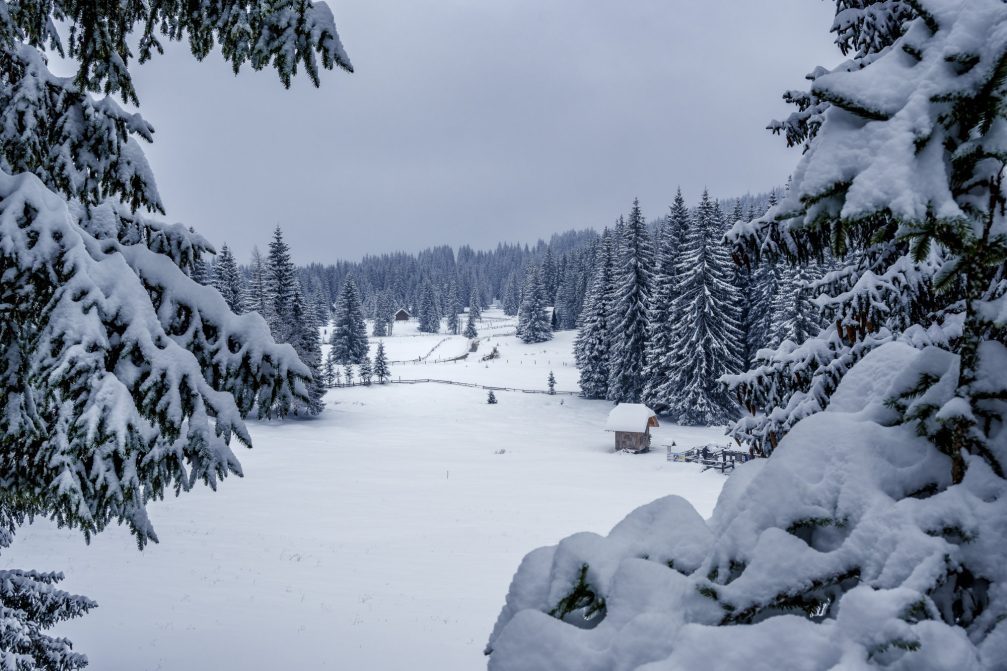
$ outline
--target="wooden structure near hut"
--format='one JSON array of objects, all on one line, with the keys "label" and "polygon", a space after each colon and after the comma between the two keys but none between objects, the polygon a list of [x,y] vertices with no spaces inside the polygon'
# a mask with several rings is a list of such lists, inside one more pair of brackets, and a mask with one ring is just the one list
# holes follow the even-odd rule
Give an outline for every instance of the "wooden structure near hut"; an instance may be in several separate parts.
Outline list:
[{"label": "wooden structure near hut", "polygon": [[396,321],[407,321],[411,319],[411,315],[405,308],[401,308],[395,312],[394,319]]},{"label": "wooden structure near hut", "polygon": [[606,431],[615,433],[615,450],[637,453],[645,452],[650,449],[651,439],[650,429],[659,427],[659,422],[653,410],[642,404],[620,403],[609,414],[606,425]]}]

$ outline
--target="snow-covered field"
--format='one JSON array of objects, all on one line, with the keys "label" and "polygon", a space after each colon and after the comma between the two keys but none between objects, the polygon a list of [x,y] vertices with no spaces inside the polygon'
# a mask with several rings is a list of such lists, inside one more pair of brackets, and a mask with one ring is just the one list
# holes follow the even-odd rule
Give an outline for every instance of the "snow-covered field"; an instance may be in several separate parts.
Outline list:
[{"label": "snow-covered field", "polygon": [[[466,671],[484,667],[483,647],[520,559],[530,550],[584,529],[604,533],[634,507],[670,493],[681,494],[708,516],[724,480],[693,465],[666,462],[663,446],[674,441],[682,448],[722,439],[721,430],[665,426],[655,430],[653,452],[639,456],[612,453],[613,436],[602,431],[610,404],[571,397],[498,391],[499,404],[487,405],[485,390],[437,384],[393,385],[336,389],[327,394],[328,409],[316,420],[251,424],[256,449],[239,453],[247,477],[228,479],[217,492],[199,491],[150,506],[161,543],[139,553],[126,531],[114,528],[86,546],[82,538],[43,521],[22,530],[1,564],[66,572],[66,589],[91,595],[101,606],[83,619],[59,628],[89,655],[94,669],[345,669]],[[553,369],[559,390],[576,390],[570,332],[542,345],[523,345],[511,335],[514,323],[491,311],[482,324],[480,350],[464,362],[392,364],[393,379],[435,378],[541,390]],[[391,360],[423,358],[444,336],[417,335],[414,322],[399,325],[385,343]],[[466,340],[450,336],[426,361],[465,352]],[[502,358],[483,364],[477,359],[498,344]]]}]

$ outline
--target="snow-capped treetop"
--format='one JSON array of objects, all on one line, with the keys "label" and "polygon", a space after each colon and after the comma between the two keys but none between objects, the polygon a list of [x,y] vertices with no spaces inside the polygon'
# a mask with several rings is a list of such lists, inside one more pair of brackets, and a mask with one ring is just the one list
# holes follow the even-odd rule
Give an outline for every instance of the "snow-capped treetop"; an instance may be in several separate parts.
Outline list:
[{"label": "snow-capped treetop", "polygon": [[648,427],[657,425],[656,413],[644,404],[620,403],[611,410],[607,418],[605,430],[613,432],[633,432],[640,433],[645,432]]}]

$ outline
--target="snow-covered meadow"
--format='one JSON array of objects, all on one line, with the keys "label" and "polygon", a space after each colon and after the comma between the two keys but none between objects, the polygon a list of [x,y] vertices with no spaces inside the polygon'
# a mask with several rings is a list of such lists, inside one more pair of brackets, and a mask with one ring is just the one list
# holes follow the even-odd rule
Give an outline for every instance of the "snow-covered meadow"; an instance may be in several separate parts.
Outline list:
[{"label": "snow-covered meadow", "polygon": [[[334,389],[326,396],[327,410],[316,420],[250,424],[256,449],[239,451],[246,477],[228,479],[216,493],[203,491],[153,504],[150,511],[161,541],[140,553],[125,529],[112,530],[86,545],[81,537],[42,520],[20,530],[2,565],[65,571],[67,589],[89,595],[101,604],[92,614],[59,627],[98,669],[406,669],[471,670],[485,665],[482,650],[519,562],[529,550],[583,530],[605,533],[633,508],[670,493],[682,495],[708,516],[725,478],[692,465],[666,462],[664,446],[674,441],[682,448],[722,439],[722,430],[664,426],[654,431],[654,451],[641,455],[613,454],[613,436],[603,431],[610,404],[569,396],[497,391],[498,405],[488,405],[484,389],[426,383]],[[416,334],[414,322],[396,324],[393,335],[383,339],[390,361],[421,360],[392,364],[393,379],[438,379],[544,391],[549,370],[555,371],[558,391],[575,391],[577,375],[572,360],[572,332],[559,333],[552,342],[526,346],[513,337],[513,322],[490,310],[480,325],[480,349],[464,361],[433,363],[467,351],[463,337]],[[495,344],[502,355],[489,363],[479,361]]]}]

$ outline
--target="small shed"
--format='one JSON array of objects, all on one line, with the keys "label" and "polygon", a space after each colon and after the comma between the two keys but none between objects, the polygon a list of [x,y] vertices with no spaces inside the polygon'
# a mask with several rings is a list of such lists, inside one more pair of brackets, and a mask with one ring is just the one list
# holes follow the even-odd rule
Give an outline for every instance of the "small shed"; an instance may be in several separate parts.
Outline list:
[{"label": "small shed", "polygon": [[395,321],[407,321],[411,319],[411,315],[405,308],[401,308],[397,310],[394,316]]},{"label": "small shed", "polygon": [[655,412],[645,405],[639,404],[622,403],[613,408],[609,414],[606,426],[606,431],[615,432],[615,447],[617,451],[625,451],[637,453],[649,451],[651,441],[650,428],[659,426]]}]

